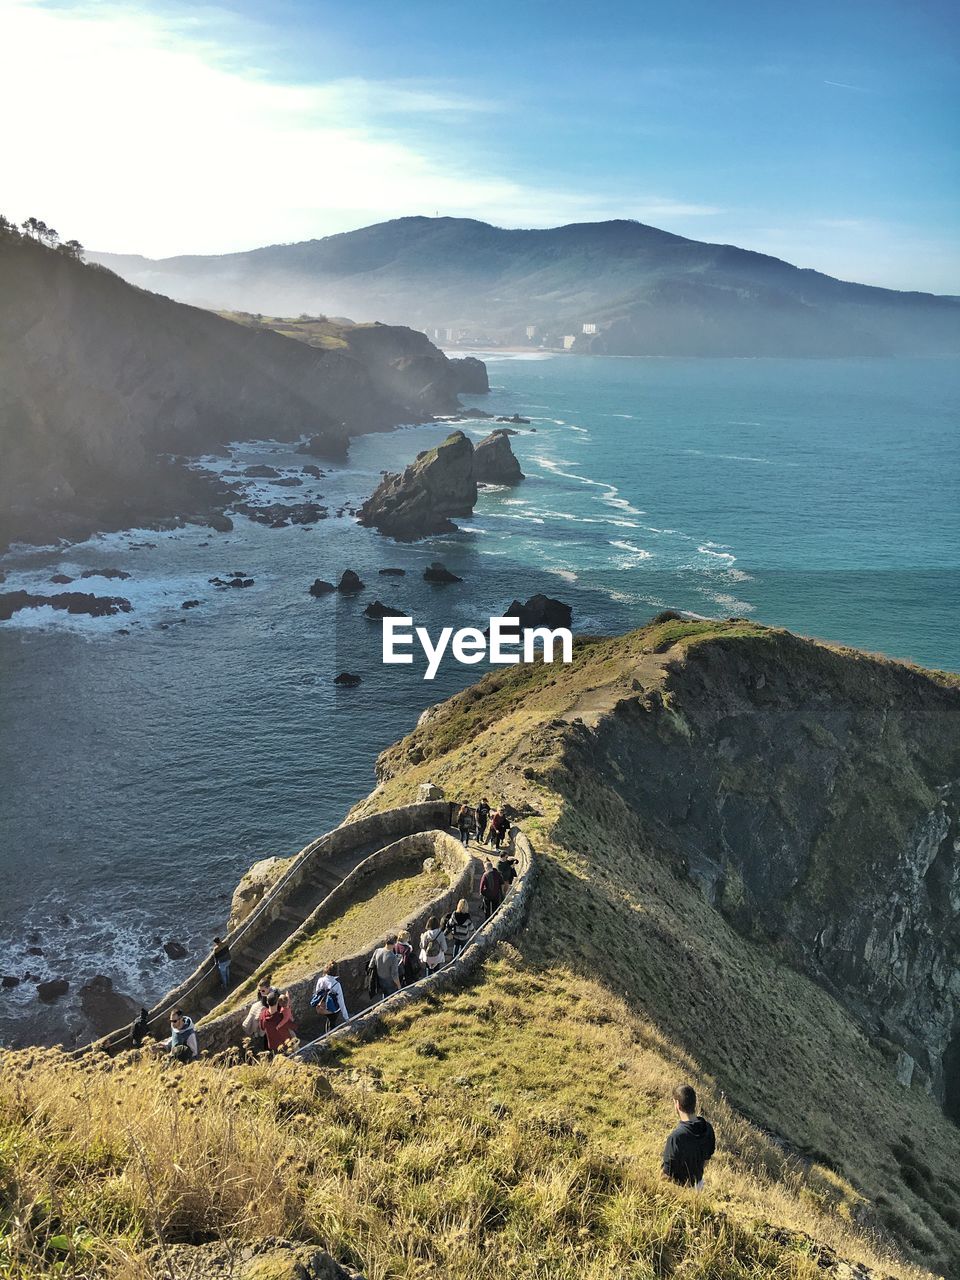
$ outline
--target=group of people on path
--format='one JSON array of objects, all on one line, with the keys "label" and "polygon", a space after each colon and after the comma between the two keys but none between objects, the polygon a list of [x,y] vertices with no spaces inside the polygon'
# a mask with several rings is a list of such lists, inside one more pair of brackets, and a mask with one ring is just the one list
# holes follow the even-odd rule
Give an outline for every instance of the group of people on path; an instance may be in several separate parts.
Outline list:
[{"label": "group of people on path", "polygon": [[480,845],[489,845],[499,851],[502,843],[509,833],[510,825],[508,818],[502,809],[492,810],[487,798],[483,797],[475,807],[465,803],[461,806],[457,815],[456,824],[463,846],[468,848],[471,835]]}]

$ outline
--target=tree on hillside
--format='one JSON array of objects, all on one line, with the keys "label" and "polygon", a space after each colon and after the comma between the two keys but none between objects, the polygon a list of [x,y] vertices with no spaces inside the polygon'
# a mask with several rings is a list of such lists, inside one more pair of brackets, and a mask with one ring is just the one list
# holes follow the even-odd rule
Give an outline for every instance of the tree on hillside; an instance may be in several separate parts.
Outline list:
[{"label": "tree on hillside", "polygon": [[84,248],[82,244],[74,238],[65,242],[60,245],[60,251],[69,257],[79,261],[83,261]]}]

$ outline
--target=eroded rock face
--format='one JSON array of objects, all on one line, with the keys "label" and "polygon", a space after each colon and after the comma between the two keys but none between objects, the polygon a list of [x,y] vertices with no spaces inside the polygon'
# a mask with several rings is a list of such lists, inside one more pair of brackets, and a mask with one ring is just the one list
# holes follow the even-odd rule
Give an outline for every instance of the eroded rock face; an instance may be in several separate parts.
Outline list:
[{"label": "eroded rock face", "polygon": [[293,859],[273,856],[261,860],[252,865],[240,880],[233,894],[227,931],[232,931],[239,927],[249,916],[267,893],[271,890]]},{"label": "eroded rock face", "polygon": [[775,638],[694,647],[669,676],[662,695],[622,703],[601,721],[581,762],[585,774],[596,770],[642,819],[657,847],[673,851],[706,897],[740,933],[758,941],[822,984],[852,1012],[885,1052],[902,1083],[932,1090],[949,1115],[960,1119],[960,691],[904,666],[836,653],[779,632]]},{"label": "eroded rock face", "polygon": [[474,456],[474,473],[478,482],[494,484],[513,485],[524,479],[519,463],[512,450],[508,433],[497,429],[477,445]]},{"label": "eroded rock face", "polygon": [[537,594],[528,599],[525,603],[521,604],[518,600],[514,600],[502,616],[520,618],[520,629],[546,627],[551,629],[570,628],[572,619],[572,608],[560,600],[541,594]]},{"label": "eroded rock face", "polygon": [[458,392],[469,394],[485,393],[489,392],[489,383],[486,365],[479,358],[471,356],[451,359],[450,364],[453,369]]},{"label": "eroded rock face", "polygon": [[477,486],[473,468],[473,445],[463,432],[456,431],[436,448],[424,451],[400,474],[387,474],[374,493],[361,507],[359,522],[399,540],[408,541],[456,529],[450,517],[471,515],[477,496]]},{"label": "eroded rock face", "polygon": [[71,592],[48,595],[36,595],[22,591],[0,593],[0,621],[9,620],[15,612],[25,609],[47,606],[73,614],[86,614],[92,617],[112,616],[120,612],[130,612],[133,607],[129,601],[120,597],[102,597],[87,593]]}]

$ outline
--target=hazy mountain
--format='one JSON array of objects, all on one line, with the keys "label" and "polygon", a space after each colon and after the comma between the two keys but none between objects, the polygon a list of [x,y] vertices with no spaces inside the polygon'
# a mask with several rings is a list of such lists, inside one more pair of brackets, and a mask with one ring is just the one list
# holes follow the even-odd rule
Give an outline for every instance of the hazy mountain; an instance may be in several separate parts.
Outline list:
[{"label": "hazy mountain", "polygon": [[[537,327],[537,340],[558,346],[565,334],[577,335],[575,350],[624,355],[747,355],[948,354],[960,350],[960,304],[956,299],[852,284],[733,246],[702,243],[631,221],[576,224],[545,230],[506,230],[468,219],[408,217],[317,240],[219,256],[156,259],[105,254],[94,255],[133,283],[203,306],[285,314],[326,312],[407,324],[480,341],[525,342],[527,325]],[[597,325],[597,334],[583,334],[583,325]]]},{"label": "hazy mountain", "polygon": [[386,326],[340,324],[321,350],[260,325],[241,324],[133,287],[115,275],[6,229],[0,237],[0,544],[12,540],[39,541],[168,517],[210,514],[223,494],[165,455],[198,454],[234,439],[318,437],[317,452],[343,453],[348,434],[386,427],[457,409],[457,387],[476,384],[480,362],[451,362],[418,331]]}]

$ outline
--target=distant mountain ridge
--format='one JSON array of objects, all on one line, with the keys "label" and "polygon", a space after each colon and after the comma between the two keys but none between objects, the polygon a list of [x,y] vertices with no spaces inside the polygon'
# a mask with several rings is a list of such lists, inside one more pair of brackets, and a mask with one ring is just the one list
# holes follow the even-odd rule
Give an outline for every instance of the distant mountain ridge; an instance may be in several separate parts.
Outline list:
[{"label": "distant mountain ridge", "polygon": [[621,355],[741,356],[942,355],[960,352],[960,302],[955,298],[849,283],[754,251],[697,241],[629,220],[576,224],[541,230],[506,230],[472,219],[407,217],[320,239],[218,256],[188,256],[155,260],[129,255],[92,255],[134,283],[203,306],[285,314],[325,312],[413,325],[444,339],[559,346],[569,334],[576,352]]}]

